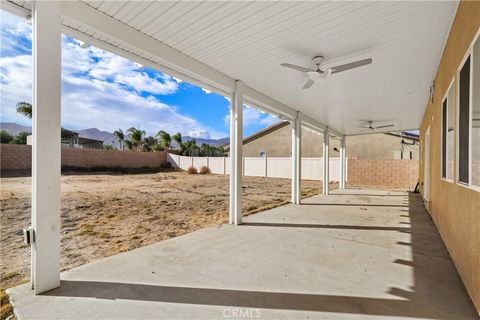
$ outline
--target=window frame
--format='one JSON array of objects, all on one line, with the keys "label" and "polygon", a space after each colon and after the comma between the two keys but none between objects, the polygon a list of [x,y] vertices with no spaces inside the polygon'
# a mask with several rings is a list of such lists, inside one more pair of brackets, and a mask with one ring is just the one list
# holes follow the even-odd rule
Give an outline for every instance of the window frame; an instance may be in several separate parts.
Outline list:
[{"label": "window frame", "polygon": [[[456,168],[457,167],[458,159],[456,159],[457,133],[458,121],[459,121],[457,113],[457,100],[458,100],[456,88],[456,76],[451,81],[441,101],[441,121],[440,126],[441,130],[440,139],[440,174],[441,180],[451,183],[455,183],[457,176],[458,176]],[[443,167],[444,161],[448,159],[448,134],[449,112],[449,105],[448,98],[450,91],[453,87],[454,93],[454,111],[456,119],[455,120],[454,137],[453,135],[454,149],[453,155],[454,161],[454,166],[453,175],[452,179],[447,178],[448,174],[448,165],[447,163],[445,178],[443,175]],[[445,146],[446,150],[445,151],[446,159],[443,158],[443,123],[444,119],[443,108],[445,100],[447,102],[446,121],[446,127],[447,131],[445,136],[447,140]]]},{"label": "window frame", "polygon": [[[471,182],[473,169],[472,166],[472,139],[473,117],[473,67],[475,63],[473,56],[474,46],[480,35],[480,27],[475,36],[471,42],[458,67],[455,74],[456,80],[455,90],[456,94],[456,103],[455,110],[456,108],[455,137],[455,184],[459,186],[480,192],[480,186],[473,185]],[[459,173],[460,163],[459,155],[460,137],[458,127],[459,129],[460,117],[459,118],[460,110],[460,73],[462,69],[469,57],[470,57],[469,91],[469,138],[468,167],[469,179],[468,183],[459,180]],[[480,61],[476,62],[480,64]]]}]

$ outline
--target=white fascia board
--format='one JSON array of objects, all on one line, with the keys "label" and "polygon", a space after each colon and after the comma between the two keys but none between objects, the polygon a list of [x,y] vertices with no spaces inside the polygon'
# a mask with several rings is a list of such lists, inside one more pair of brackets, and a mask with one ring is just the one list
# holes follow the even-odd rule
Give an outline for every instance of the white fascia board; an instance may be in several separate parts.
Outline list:
[{"label": "white fascia board", "polygon": [[[109,43],[98,39],[67,26],[62,26],[62,31],[66,34],[131,60],[153,68],[178,78],[200,86],[213,92],[229,97],[234,90],[236,80],[144,34],[122,23],[86,4],[78,1],[64,1],[62,5],[62,14],[84,25],[88,26],[100,34],[104,34],[109,37],[113,37],[117,41],[132,46],[143,52],[148,56],[153,56],[166,63],[165,65],[144,58],[134,53],[129,52]],[[297,115],[296,110],[248,86],[244,86],[244,103],[287,120],[295,119]],[[31,14],[30,10],[10,2],[0,1],[2,8],[12,13],[28,18]],[[298,112],[298,117],[302,119],[302,123],[314,130],[324,131],[326,126],[315,120]],[[330,130],[333,135],[344,137],[338,131]]]},{"label": "white fascia board", "polygon": [[88,5],[77,1],[66,1],[62,3],[62,14],[72,19],[91,28],[96,32],[109,36],[122,43],[130,45],[147,54],[154,56],[163,62],[167,66],[172,65],[183,74],[194,74],[194,77],[205,83],[210,83],[222,91],[233,92],[236,80],[186,55],[134,29],[127,25],[116,20]]},{"label": "white fascia board", "polygon": [[344,135],[340,133],[340,132],[325,125],[316,120],[315,120],[308,116],[302,113],[299,113],[299,117],[301,120],[303,125],[315,130],[322,131],[320,132],[325,132],[328,127],[330,135],[331,136],[337,137],[342,139]]},{"label": "white fascia board", "polygon": [[305,123],[302,123],[301,125],[302,127],[319,134],[323,134],[324,130],[322,130],[316,127],[313,127]]},{"label": "white fascia board", "polygon": [[418,130],[418,128],[414,129],[408,128],[410,129],[400,129],[392,128],[394,129],[386,130],[370,130],[365,132],[353,134],[347,134],[345,135],[346,137],[351,136],[356,136],[367,135],[384,133],[399,132],[409,131],[413,131]]},{"label": "white fascia board", "polygon": [[[203,88],[221,95],[228,97],[231,95],[230,90],[221,90],[216,87],[202,81],[186,74],[142,57],[133,53],[129,52],[107,42],[98,39],[72,28],[68,26],[62,25],[62,33],[96,47],[110,52],[125,58],[142,64],[143,65],[168,74],[182,80],[199,86]],[[4,10],[10,13],[26,19],[31,19],[31,10],[8,1],[0,1],[0,9]]]},{"label": "white fascia board", "polygon": [[0,9],[8,12],[15,15],[26,19],[30,19],[31,17],[31,10],[25,8],[21,6],[11,2],[7,1],[0,1]]},{"label": "white fascia board", "polygon": [[290,107],[270,97],[265,95],[257,90],[247,86],[244,86],[245,101],[250,103],[259,108],[267,112],[290,119],[294,119],[297,115],[297,111]]},{"label": "white fascia board", "polygon": [[[97,32],[112,37],[116,40],[134,47],[148,55],[154,56],[160,60],[165,62],[165,65],[156,64],[154,67],[162,69],[167,73],[192,82],[212,91],[228,96],[234,89],[236,80],[146,35],[124,24],[81,2],[66,1],[62,3],[62,11],[64,15],[80,23],[88,26]],[[272,114],[291,118],[295,117],[297,111],[252,88],[245,86],[244,91],[245,101],[250,104]],[[128,53],[132,59],[145,65],[151,65],[153,62],[147,63],[146,59],[138,59],[136,54]],[[119,53],[120,49],[114,50],[113,45],[107,50]],[[174,66],[176,71],[168,66]]]},{"label": "white fascia board", "polygon": [[62,26],[62,32],[67,35],[99,48],[110,52],[143,65],[162,72],[182,80],[199,86],[210,91],[224,96],[229,97],[231,93],[219,89],[209,84],[163,65],[122,49],[116,46],[95,38],[89,35],[67,26]]}]

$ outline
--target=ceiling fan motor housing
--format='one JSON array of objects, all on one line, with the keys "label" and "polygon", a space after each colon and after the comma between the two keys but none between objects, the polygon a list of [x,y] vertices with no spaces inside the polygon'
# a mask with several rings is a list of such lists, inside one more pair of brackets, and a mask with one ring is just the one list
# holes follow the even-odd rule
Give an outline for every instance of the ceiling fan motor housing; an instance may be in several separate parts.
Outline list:
[{"label": "ceiling fan motor housing", "polygon": [[320,55],[318,55],[312,58],[312,59],[315,64],[316,65],[318,66],[319,65],[324,61],[324,57]]}]

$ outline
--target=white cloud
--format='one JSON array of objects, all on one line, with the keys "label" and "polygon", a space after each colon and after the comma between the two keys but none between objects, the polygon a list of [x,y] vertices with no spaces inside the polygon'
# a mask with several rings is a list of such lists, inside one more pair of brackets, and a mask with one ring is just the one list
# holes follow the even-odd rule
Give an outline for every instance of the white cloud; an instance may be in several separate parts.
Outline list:
[{"label": "white cloud", "polygon": [[1,117],[7,121],[12,121],[18,119],[21,124],[29,124],[30,120],[16,113],[16,103],[21,101],[32,102],[32,60],[30,55],[20,55],[13,57],[0,57],[0,111]]},{"label": "white cloud", "polygon": [[201,129],[196,129],[198,130],[193,130],[188,133],[188,135],[194,138],[198,138],[209,139],[211,138],[210,134],[207,130]]},{"label": "white cloud", "polygon": [[1,37],[0,46],[2,53],[6,54],[13,50],[30,51],[32,47],[28,43],[17,40],[20,38],[31,40],[32,37],[31,26],[26,19],[19,19],[19,18],[3,10],[0,10],[0,19],[2,27],[0,37]]},{"label": "white cloud", "polygon": [[[161,129],[171,133],[180,132],[184,135],[192,134],[197,137],[223,137],[223,134],[204,126],[193,118],[180,114],[177,108],[161,102],[151,94],[165,95],[175,93],[181,81],[160,73],[149,73],[131,61],[93,47],[82,48],[81,43],[64,36],[62,42],[62,125],[73,130],[94,127],[103,130],[113,131],[120,127],[124,129],[134,126],[145,130],[152,135]],[[22,49],[18,49],[18,37],[31,36],[31,27],[27,24],[14,28],[20,19],[16,18],[6,24],[3,19],[0,25],[2,32],[2,51],[6,44],[10,45],[8,55],[0,57],[0,91],[1,121],[27,123],[31,121],[16,113],[15,106],[18,101],[32,102],[32,59],[30,54],[21,53]]]},{"label": "white cloud", "polygon": [[[249,106],[244,106],[243,111],[243,120],[244,126],[256,125],[261,124],[259,125],[269,126],[280,121],[278,118],[274,116]],[[227,114],[224,118],[225,125],[229,125],[230,119],[230,114]]]},{"label": "white cloud", "polygon": [[163,82],[157,81],[159,80],[157,77],[156,81],[152,81],[152,79],[147,73],[143,72],[142,73],[136,72],[131,72],[123,74],[115,74],[114,81],[119,84],[123,84],[128,86],[132,88],[138,92],[147,92],[155,94],[160,94],[162,95],[175,93],[178,88],[178,83],[170,78],[168,77],[162,77]]},{"label": "white cloud", "polygon": [[172,77],[158,73],[158,76],[151,76],[145,71],[137,63],[91,46],[87,48],[82,48],[79,41],[70,42],[65,36],[63,42],[62,67],[63,74],[72,75],[77,73],[81,73],[97,79],[114,82],[127,87],[139,93],[145,92],[162,95],[171,94],[175,93],[178,88],[178,84]]}]

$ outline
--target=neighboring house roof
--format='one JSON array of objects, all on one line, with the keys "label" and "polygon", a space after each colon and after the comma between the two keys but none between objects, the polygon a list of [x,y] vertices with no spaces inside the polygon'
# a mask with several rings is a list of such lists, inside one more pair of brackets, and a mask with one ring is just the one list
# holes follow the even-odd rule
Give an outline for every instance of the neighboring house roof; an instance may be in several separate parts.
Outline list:
[{"label": "neighboring house roof", "polygon": [[[243,145],[247,144],[262,137],[274,132],[286,126],[290,125],[290,121],[280,121],[280,122],[265,128],[243,139]],[[228,144],[225,148],[225,151],[228,151],[230,147]]]},{"label": "neighboring house roof", "polygon": [[[84,144],[93,143],[98,144],[103,146],[103,140],[91,139],[92,138],[79,137],[79,133],[71,130],[66,129],[62,127],[61,130],[61,140],[64,141],[64,139],[68,139],[73,137],[77,139],[78,143],[82,145]],[[28,135],[31,136],[32,134]]]}]

